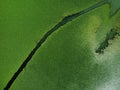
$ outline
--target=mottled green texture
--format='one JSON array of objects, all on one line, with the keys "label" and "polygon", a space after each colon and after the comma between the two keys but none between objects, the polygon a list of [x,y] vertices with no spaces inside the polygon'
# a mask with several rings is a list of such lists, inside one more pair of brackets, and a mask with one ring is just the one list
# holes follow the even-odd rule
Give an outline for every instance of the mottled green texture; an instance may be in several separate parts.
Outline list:
[{"label": "mottled green texture", "polygon": [[104,39],[104,36],[106,36],[106,34],[114,25],[118,24],[117,19],[119,18],[119,14],[118,14],[113,18],[109,19],[109,9],[108,5],[106,5],[93,11],[88,14],[85,15],[80,17],[72,22],[71,22],[59,29],[59,31],[55,32],[43,45],[35,55],[32,59],[32,60],[27,67],[21,74],[15,82],[11,88],[11,90],[17,90],[15,89],[22,90],[74,90],[106,90],[113,89],[111,90],[119,89],[120,87],[120,83],[119,78],[120,74],[119,72],[120,64],[119,66],[120,60],[119,62],[120,55],[119,57],[120,51],[119,53],[120,48],[119,47],[120,43],[119,42],[120,38],[116,39],[112,45],[110,47],[106,49],[106,51],[103,55],[99,55],[95,53],[95,50],[100,41]]},{"label": "mottled green texture", "polygon": [[89,1],[92,3],[86,3],[83,1],[80,3],[78,3],[78,0],[75,0],[74,2],[71,0],[69,0],[69,4],[68,5],[68,1],[60,0],[59,0],[55,2],[55,0],[51,0],[49,4],[48,1],[49,0],[19,0],[1,0],[0,3],[0,47],[0,90],[4,88],[4,87],[10,79],[15,72],[19,67],[23,61],[28,55],[29,53],[36,44],[40,38],[44,35],[44,33],[50,29],[64,17],[70,14],[84,9],[95,3],[94,1]]},{"label": "mottled green texture", "polygon": [[[114,41],[115,43],[110,46],[106,51],[105,55],[96,55],[95,50],[100,41],[104,39],[104,37],[109,30],[115,25],[119,25],[119,18],[120,13],[116,13],[118,14],[112,18],[108,17],[110,11],[108,5],[105,5],[89,13],[84,15],[60,28],[59,30],[52,35],[48,39],[34,56],[31,61],[17,79],[12,86],[10,90],[109,90],[110,87],[112,90],[119,89],[120,82],[119,77],[120,75],[119,70],[120,66],[119,63],[120,55],[119,57],[120,52],[119,45],[120,47],[119,38]],[[1,1],[0,12],[3,14],[0,14],[1,20],[0,24],[1,28],[0,32],[1,36],[0,37],[1,41],[0,46],[1,51],[0,56],[0,89],[3,89],[6,84],[11,77],[24,60],[35,45],[38,40],[44,35],[44,33],[50,29],[64,17],[72,13],[74,13],[84,9],[94,4],[101,0],[68,0],[70,1],[62,0],[51,0],[49,3],[48,0],[23,0],[19,1],[7,0],[5,1]]]}]

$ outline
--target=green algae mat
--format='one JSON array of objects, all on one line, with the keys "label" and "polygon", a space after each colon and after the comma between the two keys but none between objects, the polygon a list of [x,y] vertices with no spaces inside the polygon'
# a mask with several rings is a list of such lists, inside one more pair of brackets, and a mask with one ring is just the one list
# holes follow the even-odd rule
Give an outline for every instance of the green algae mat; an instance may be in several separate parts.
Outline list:
[{"label": "green algae mat", "polygon": [[0,90],[119,90],[120,88],[120,9],[120,0],[1,0],[0,3]]}]

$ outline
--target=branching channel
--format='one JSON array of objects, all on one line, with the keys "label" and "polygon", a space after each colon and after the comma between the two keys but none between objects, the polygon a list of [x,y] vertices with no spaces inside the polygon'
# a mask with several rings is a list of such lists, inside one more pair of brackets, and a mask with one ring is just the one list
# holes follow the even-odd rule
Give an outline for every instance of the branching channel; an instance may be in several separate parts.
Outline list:
[{"label": "branching channel", "polygon": [[76,18],[83,14],[84,14],[90,11],[103,5],[106,4],[105,0],[104,0],[100,2],[99,2],[88,8],[84,10],[71,15],[69,15],[65,17],[57,24],[51,29],[47,32],[46,33],[42,38],[33,49],[27,57],[22,64],[14,74],[5,87],[4,90],[8,90],[19,75],[26,66],[36,52],[40,47],[52,33],[59,29],[60,27],[66,24]]}]

